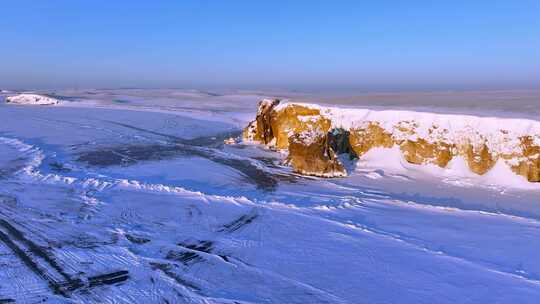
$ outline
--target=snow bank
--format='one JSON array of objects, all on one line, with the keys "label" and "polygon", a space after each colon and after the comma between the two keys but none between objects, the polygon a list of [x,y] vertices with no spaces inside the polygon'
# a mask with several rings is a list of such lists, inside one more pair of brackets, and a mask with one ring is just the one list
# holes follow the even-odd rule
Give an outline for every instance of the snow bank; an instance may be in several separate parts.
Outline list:
[{"label": "snow bank", "polygon": [[10,96],[6,98],[6,103],[20,104],[33,105],[54,105],[59,104],[60,100],[48,96],[35,94],[18,94],[20,95]]}]

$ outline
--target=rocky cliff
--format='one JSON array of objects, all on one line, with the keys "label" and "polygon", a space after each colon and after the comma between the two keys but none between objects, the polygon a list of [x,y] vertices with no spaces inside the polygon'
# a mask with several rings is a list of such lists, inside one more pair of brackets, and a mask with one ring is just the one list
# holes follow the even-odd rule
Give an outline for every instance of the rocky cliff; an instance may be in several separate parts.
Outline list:
[{"label": "rocky cliff", "polygon": [[404,111],[377,111],[366,109],[324,107],[310,104],[284,103],[277,100],[264,99],[260,103],[256,118],[244,129],[244,139],[264,144],[272,148],[289,151],[287,161],[297,173],[326,177],[347,175],[344,167],[336,155],[346,153],[352,158],[361,157],[374,148],[389,148],[398,147],[404,160],[412,164],[423,165],[429,164],[445,169],[455,160],[463,161],[471,172],[480,175],[486,174],[499,162],[505,163],[515,174],[522,176],[531,182],[540,182],[540,122],[526,119],[517,119]]}]

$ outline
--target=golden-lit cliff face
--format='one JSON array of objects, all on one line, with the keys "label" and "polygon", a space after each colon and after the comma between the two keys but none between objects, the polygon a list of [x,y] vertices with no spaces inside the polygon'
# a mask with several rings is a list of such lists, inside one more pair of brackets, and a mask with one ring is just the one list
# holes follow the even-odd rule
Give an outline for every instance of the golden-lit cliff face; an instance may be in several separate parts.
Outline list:
[{"label": "golden-lit cliff face", "polygon": [[358,156],[361,156],[366,153],[373,148],[390,148],[394,145],[394,141],[391,134],[387,132],[376,122],[367,122],[365,127],[361,128],[355,128],[350,130],[350,143],[353,149]]},{"label": "golden-lit cliff face", "polygon": [[516,173],[527,178],[530,182],[540,182],[540,146],[534,144],[534,140],[532,136],[524,136],[519,138],[520,144],[520,149],[519,153],[508,155],[502,155],[502,158],[508,159],[510,163],[511,162],[518,163],[511,166],[512,170]]},{"label": "golden-lit cliff face", "polygon": [[275,115],[273,110],[281,101],[277,99],[271,100],[260,100],[257,114],[256,119],[249,124],[244,130],[243,135],[244,138],[247,139],[265,144],[269,144],[274,137],[271,126],[270,122],[274,115]]},{"label": "golden-lit cliff face", "polygon": [[330,146],[327,134],[319,132],[314,133],[308,132],[300,132],[292,135],[289,139],[289,154],[287,158],[287,163],[292,166],[294,171],[301,174],[314,176],[329,177],[346,176],[347,172],[341,162],[337,159],[336,154]]},{"label": "golden-lit cliff face", "polygon": [[290,105],[278,111],[274,111],[270,122],[270,126],[273,132],[275,139],[274,147],[278,149],[287,149],[289,145],[289,138],[296,134],[303,132],[317,130],[324,133],[328,132],[331,124],[330,120],[321,116],[319,110],[296,105]]},{"label": "golden-lit cliff face", "polygon": [[244,139],[262,143],[276,149],[288,149],[289,153],[287,163],[292,166],[294,171],[301,174],[326,177],[337,176],[345,176],[346,172],[339,160],[335,157],[335,153],[329,145],[327,135],[331,124],[330,120],[321,116],[319,110],[309,108],[298,105],[291,105],[276,111],[275,107],[281,102],[276,100],[262,100],[259,104],[259,108],[256,119],[245,128],[243,134]]},{"label": "golden-lit cliff face", "polygon": [[291,105],[277,111],[273,109],[281,102],[277,99],[271,100],[264,99],[259,104],[259,109],[255,120],[250,123],[244,130],[243,135],[244,139],[259,142],[270,146],[277,149],[287,149],[289,145],[289,139],[292,135],[311,130],[318,130],[322,132],[327,132],[331,125],[330,121],[320,115],[320,111],[316,109],[312,109],[298,105]]},{"label": "golden-lit cliff face", "polygon": [[405,140],[400,146],[403,156],[407,162],[414,164],[424,164],[429,163],[434,164],[442,168],[446,167],[453,157],[454,146],[444,142],[436,142],[432,143],[420,138],[415,141],[409,140]]},{"label": "golden-lit cliff face", "polygon": [[494,166],[496,162],[498,157],[490,152],[490,150],[485,142],[479,144],[467,143],[460,146],[458,150],[458,154],[464,157],[467,162],[469,169],[473,172],[477,174],[482,175],[486,173]]},{"label": "golden-lit cliff face", "polygon": [[[328,177],[347,175],[344,167],[335,156],[340,153],[347,153],[352,157],[361,157],[373,148],[386,148],[399,147],[404,160],[412,164],[433,164],[445,169],[455,157],[460,157],[464,160],[471,172],[482,175],[490,171],[498,161],[503,161],[517,174],[532,182],[540,182],[540,147],[535,140],[540,138],[535,135],[512,138],[501,130],[501,140],[497,141],[499,152],[492,150],[493,143],[474,130],[468,130],[462,134],[458,132],[450,136],[448,129],[442,128],[434,123],[424,127],[418,122],[410,120],[395,121],[390,124],[379,121],[366,120],[356,124],[348,129],[334,128],[332,118],[321,112],[321,109],[298,104],[279,105],[279,100],[262,100],[255,120],[244,129],[244,139],[261,143],[275,149],[288,150],[289,154],[287,161],[295,171],[302,174]],[[340,142],[339,146],[348,148],[339,148],[336,144],[336,139]],[[428,132],[418,132],[422,128]],[[380,123],[385,123],[384,128]]]},{"label": "golden-lit cliff face", "polygon": [[[406,139],[405,140],[394,137],[392,133],[386,131],[380,126],[378,122],[367,122],[365,128],[355,128],[351,130],[350,142],[357,155],[361,156],[373,148],[392,148],[394,145],[399,146],[405,160],[414,164],[424,164],[429,163],[444,167],[449,163],[453,156],[454,145],[441,141],[437,141],[431,142],[421,138],[418,138],[414,140]],[[410,135],[414,134],[414,129],[406,127],[404,121],[395,126],[396,131]]]}]

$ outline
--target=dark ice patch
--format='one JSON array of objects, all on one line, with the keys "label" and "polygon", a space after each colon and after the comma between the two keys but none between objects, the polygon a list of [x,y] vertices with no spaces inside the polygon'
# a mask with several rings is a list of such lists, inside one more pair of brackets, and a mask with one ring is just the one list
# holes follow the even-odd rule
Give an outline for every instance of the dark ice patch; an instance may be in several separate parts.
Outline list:
[{"label": "dark ice patch", "polygon": [[232,232],[236,231],[245,226],[253,222],[258,216],[258,214],[254,213],[250,213],[252,214],[246,214],[241,216],[237,219],[227,224],[225,224],[217,231],[222,232]]},{"label": "dark ice patch", "polygon": [[49,166],[52,171],[63,173],[69,172],[72,170],[70,169],[65,167],[62,163],[56,162],[51,162],[50,164],[49,162]]},{"label": "dark ice patch", "polygon": [[187,266],[200,262],[204,260],[198,253],[191,251],[180,251],[173,250],[169,251],[165,258],[169,260],[177,261],[182,263]]},{"label": "dark ice patch", "polygon": [[151,262],[150,264],[152,268],[152,269],[161,271],[166,275],[174,280],[179,284],[188,288],[196,291],[200,291],[200,288],[196,285],[184,279],[179,275],[173,271],[172,265],[170,264]]},{"label": "dark ice patch", "polygon": [[266,191],[275,191],[280,181],[291,182],[297,181],[298,177],[290,174],[282,173],[275,173],[264,169],[264,164],[257,165],[254,161],[247,159],[242,159],[227,155],[211,148],[195,146],[183,144],[150,144],[148,145],[133,145],[109,147],[104,147],[94,150],[89,150],[80,152],[76,160],[92,166],[102,167],[115,166],[130,166],[145,161],[155,161],[175,158],[192,156],[204,158],[216,163],[232,168],[240,172],[246,177],[246,181],[253,184],[259,189]]},{"label": "dark ice patch", "polygon": [[[263,168],[271,162],[252,159],[238,158],[234,156],[230,156],[217,149],[223,146],[223,141],[231,137],[238,137],[242,131],[235,130],[208,136],[199,137],[191,139],[185,139],[172,135],[154,131],[127,124],[110,121],[105,122],[145,133],[162,137],[168,140],[169,144],[137,144],[121,146],[103,147],[93,150],[82,151],[78,155],[77,160],[93,166],[105,167],[110,166],[128,166],[143,161],[151,161],[190,156],[205,158],[219,164],[230,167],[242,173],[248,182],[255,184],[257,188],[266,191],[275,191],[280,181],[289,182],[296,182],[299,177],[289,173],[271,172]],[[276,168],[273,163],[270,168]]]},{"label": "dark ice patch", "polygon": [[126,239],[133,243],[138,244],[144,244],[150,242],[150,239],[148,239],[143,237],[137,236],[130,234],[125,234]]},{"label": "dark ice patch", "polygon": [[90,288],[103,285],[111,285],[119,283],[126,281],[129,277],[129,272],[126,270],[120,270],[122,271],[117,271],[105,274],[88,277],[88,285]]},{"label": "dark ice patch", "polygon": [[178,243],[178,245],[192,250],[199,251],[207,253],[209,253],[212,251],[214,243],[211,241],[199,241],[201,242],[189,243]]}]

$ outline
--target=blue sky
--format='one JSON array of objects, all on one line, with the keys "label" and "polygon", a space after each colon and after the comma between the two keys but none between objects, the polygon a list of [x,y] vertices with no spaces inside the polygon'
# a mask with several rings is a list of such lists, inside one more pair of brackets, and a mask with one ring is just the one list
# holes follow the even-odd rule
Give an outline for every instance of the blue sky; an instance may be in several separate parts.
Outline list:
[{"label": "blue sky", "polygon": [[14,88],[167,87],[192,88],[284,88],[306,90],[372,90],[516,88],[534,88],[540,84],[540,1],[398,1],[203,1],[140,1],[64,0],[32,1],[18,0],[0,3],[0,87]]}]

